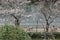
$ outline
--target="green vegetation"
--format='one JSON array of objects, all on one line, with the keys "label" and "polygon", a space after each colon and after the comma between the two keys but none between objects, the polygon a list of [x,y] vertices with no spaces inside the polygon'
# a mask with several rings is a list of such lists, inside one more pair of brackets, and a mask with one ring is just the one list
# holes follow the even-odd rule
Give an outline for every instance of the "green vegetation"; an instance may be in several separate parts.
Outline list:
[{"label": "green vegetation", "polygon": [[53,33],[55,37],[55,38],[59,39],[60,37],[60,32],[55,32]]},{"label": "green vegetation", "polygon": [[[27,33],[20,27],[16,26],[18,27],[10,25],[9,25],[4,24],[6,25],[1,26],[0,29],[0,40],[31,40],[32,37],[32,40],[42,40],[43,38],[41,37],[45,34],[43,33],[37,32],[33,32]],[[53,35],[55,36],[56,40],[60,40],[59,37],[60,39],[60,33],[56,32],[54,32]],[[31,37],[31,38],[30,39],[30,37]]]},{"label": "green vegetation", "polygon": [[[43,35],[44,37],[44,33],[36,32],[38,33],[34,32],[30,32],[32,33],[28,33],[28,34],[32,39],[36,38],[37,39],[43,39],[45,37],[42,38]],[[60,39],[60,33],[58,32],[54,32],[53,34],[56,39]],[[46,34],[50,37],[51,37],[50,33]]]},{"label": "green vegetation", "polygon": [[41,38],[42,34],[40,32],[36,33],[38,32],[32,32],[27,34],[29,35],[29,36],[34,39],[35,38]]},{"label": "green vegetation", "polygon": [[[43,40],[41,39],[32,39],[35,40]],[[60,39],[56,39],[56,40],[60,40]]]},{"label": "green vegetation", "polygon": [[32,3],[39,2],[39,0],[31,0]]},{"label": "green vegetation", "polygon": [[35,40],[43,40],[41,39],[32,39]]},{"label": "green vegetation", "polygon": [[23,29],[19,27],[15,27],[10,25],[2,25],[4,26],[0,27],[0,40],[31,40],[31,39],[28,35],[24,30],[21,30]]}]

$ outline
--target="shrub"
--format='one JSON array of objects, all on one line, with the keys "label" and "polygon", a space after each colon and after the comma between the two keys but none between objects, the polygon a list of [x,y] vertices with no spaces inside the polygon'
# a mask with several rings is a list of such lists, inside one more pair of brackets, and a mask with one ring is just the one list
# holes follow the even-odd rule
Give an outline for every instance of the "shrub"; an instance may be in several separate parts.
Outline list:
[{"label": "shrub", "polygon": [[[40,39],[44,38],[45,34],[43,31],[43,33],[37,32],[32,32],[27,34],[32,38],[42,38]],[[60,37],[60,32],[54,32],[53,34],[56,39],[59,39]],[[52,38],[51,33],[47,33],[47,37],[50,37],[51,39],[51,36]]]},{"label": "shrub", "polygon": [[31,39],[28,35],[24,30],[21,30],[23,29],[19,27],[15,27],[10,25],[5,25],[1,27],[0,28],[0,40],[31,40]]},{"label": "shrub", "polygon": [[60,32],[55,32],[53,33],[55,37],[56,38],[60,38]]},{"label": "shrub", "polygon": [[27,34],[32,38],[41,38],[42,34],[39,32],[32,32]]}]

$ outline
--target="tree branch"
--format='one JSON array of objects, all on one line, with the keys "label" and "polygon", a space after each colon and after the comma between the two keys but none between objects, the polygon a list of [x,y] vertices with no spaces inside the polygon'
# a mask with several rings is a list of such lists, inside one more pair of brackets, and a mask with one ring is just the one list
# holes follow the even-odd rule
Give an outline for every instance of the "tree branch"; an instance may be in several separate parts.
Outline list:
[{"label": "tree branch", "polygon": [[18,18],[13,14],[9,14],[12,16],[16,19]]},{"label": "tree branch", "polygon": [[49,25],[50,24],[51,24],[57,16],[58,14],[50,21]]}]

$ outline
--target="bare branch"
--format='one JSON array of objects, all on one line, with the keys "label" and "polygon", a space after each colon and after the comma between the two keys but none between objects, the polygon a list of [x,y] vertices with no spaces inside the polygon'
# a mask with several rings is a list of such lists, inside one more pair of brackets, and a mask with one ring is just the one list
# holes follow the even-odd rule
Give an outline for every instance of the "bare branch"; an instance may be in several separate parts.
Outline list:
[{"label": "bare branch", "polygon": [[50,25],[55,19],[56,18],[57,18],[59,14],[55,14],[57,15],[53,17],[55,18],[52,18],[49,24]]},{"label": "bare branch", "polygon": [[16,19],[18,18],[13,14],[9,14],[12,16]]}]

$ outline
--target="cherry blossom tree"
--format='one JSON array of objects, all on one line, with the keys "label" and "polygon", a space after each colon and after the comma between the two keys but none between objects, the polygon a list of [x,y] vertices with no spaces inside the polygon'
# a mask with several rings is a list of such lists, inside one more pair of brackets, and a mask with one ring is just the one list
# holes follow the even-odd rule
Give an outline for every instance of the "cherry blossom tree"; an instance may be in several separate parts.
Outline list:
[{"label": "cherry blossom tree", "polygon": [[0,0],[0,14],[7,16],[5,15],[12,15],[10,16],[14,17],[15,21],[15,25],[18,25],[19,27],[20,23],[20,22],[22,18],[23,17],[25,12],[24,8],[26,5],[26,4],[30,3],[30,1],[24,0]]},{"label": "cherry blossom tree", "polygon": [[[41,9],[42,14],[43,14],[46,24],[46,29],[45,27],[46,31],[46,40],[48,40],[48,36],[47,35],[49,31],[49,27],[51,24],[52,23],[53,23],[55,19],[59,17],[58,15],[60,15],[60,13],[56,6],[56,4],[57,0],[45,0],[44,3],[43,7]],[[51,34],[53,39],[55,39],[53,35]]]}]

